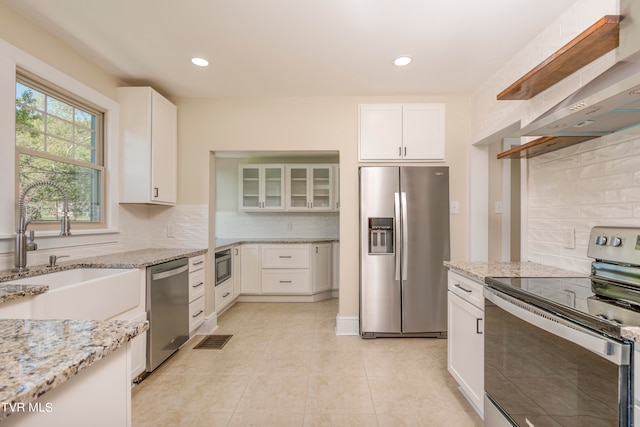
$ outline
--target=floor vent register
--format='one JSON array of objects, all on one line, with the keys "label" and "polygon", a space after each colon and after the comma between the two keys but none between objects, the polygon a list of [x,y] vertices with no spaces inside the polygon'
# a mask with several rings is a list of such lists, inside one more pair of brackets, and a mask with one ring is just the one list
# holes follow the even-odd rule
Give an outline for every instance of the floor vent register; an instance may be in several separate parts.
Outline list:
[{"label": "floor vent register", "polygon": [[193,349],[216,349],[218,350],[223,348],[233,335],[206,335]]}]

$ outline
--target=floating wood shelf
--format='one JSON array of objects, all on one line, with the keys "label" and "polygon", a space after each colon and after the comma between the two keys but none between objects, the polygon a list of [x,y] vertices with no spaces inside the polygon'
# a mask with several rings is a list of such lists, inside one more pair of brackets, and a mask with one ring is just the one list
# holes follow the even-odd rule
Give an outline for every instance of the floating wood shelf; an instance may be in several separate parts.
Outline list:
[{"label": "floating wood shelf", "polygon": [[621,17],[617,15],[606,15],[552,55],[496,96],[498,100],[527,100],[538,94],[604,54],[619,46],[619,25]]},{"label": "floating wood shelf", "polygon": [[597,138],[597,136],[568,136],[556,137],[550,136],[548,137],[542,137],[523,145],[518,146],[503,152],[497,155],[497,159],[514,159],[531,158],[579,143],[592,139]]}]

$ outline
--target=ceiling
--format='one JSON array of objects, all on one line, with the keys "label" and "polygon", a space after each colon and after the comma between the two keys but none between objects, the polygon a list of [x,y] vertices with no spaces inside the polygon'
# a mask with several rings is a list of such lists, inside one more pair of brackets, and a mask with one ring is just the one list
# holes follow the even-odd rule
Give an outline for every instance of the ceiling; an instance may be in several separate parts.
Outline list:
[{"label": "ceiling", "polygon": [[[262,96],[304,96],[466,94],[486,80],[561,13],[568,9],[574,0],[183,0],[0,0],[55,35],[126,83],[151,85],[169,97]],[[399,55],[410,55],[414,61],[403,69],[391,63]],[[211,62],[208,68],[199,68],[190,63],[191,56],[205,57]]]}]

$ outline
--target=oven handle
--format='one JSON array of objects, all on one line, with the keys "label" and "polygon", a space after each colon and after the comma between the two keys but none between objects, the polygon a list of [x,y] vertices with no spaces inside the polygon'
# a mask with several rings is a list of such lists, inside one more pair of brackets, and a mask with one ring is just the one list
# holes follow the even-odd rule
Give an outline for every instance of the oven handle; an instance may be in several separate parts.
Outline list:
[{"label": "oven handle", "polygon": [[612,340],[606,338],[552,314],[517,300],[512,301],[529,306],[530,310],[523,308],[510,301],[508,296],[504,296],[493,289],[485,288],[484,293],[485,298],[497,306],[524,321],[554,335],[572,342],[620,366],[630,364],[630,352],[629,345]]}]

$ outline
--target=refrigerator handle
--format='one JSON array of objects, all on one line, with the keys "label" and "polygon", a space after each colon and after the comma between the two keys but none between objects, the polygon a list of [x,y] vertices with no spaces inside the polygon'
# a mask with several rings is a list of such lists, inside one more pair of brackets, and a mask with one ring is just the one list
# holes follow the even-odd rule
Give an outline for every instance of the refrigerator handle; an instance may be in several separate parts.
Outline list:
[{"label": "refrigerator handle", "polygon": [[408,225],[407,214],[407,201],[406,192],[401,193],[402,201],[401,199],[402,213],[402,252],[401,256],[402,260],[402,280],[407,280],[408,260],[408,230],[407,223]]},{"label": "refrigerator handle", "polygon": [[400,196],[398,192],[394,192],[394,218],[395,222],[394,227],[395,229],[393,234],[394,236],[394,245],[395,267],[395,280],[398,281],[400,280],[400,259],[401,261],[400,252],[400,225],[401,221],[400,212]]}]

